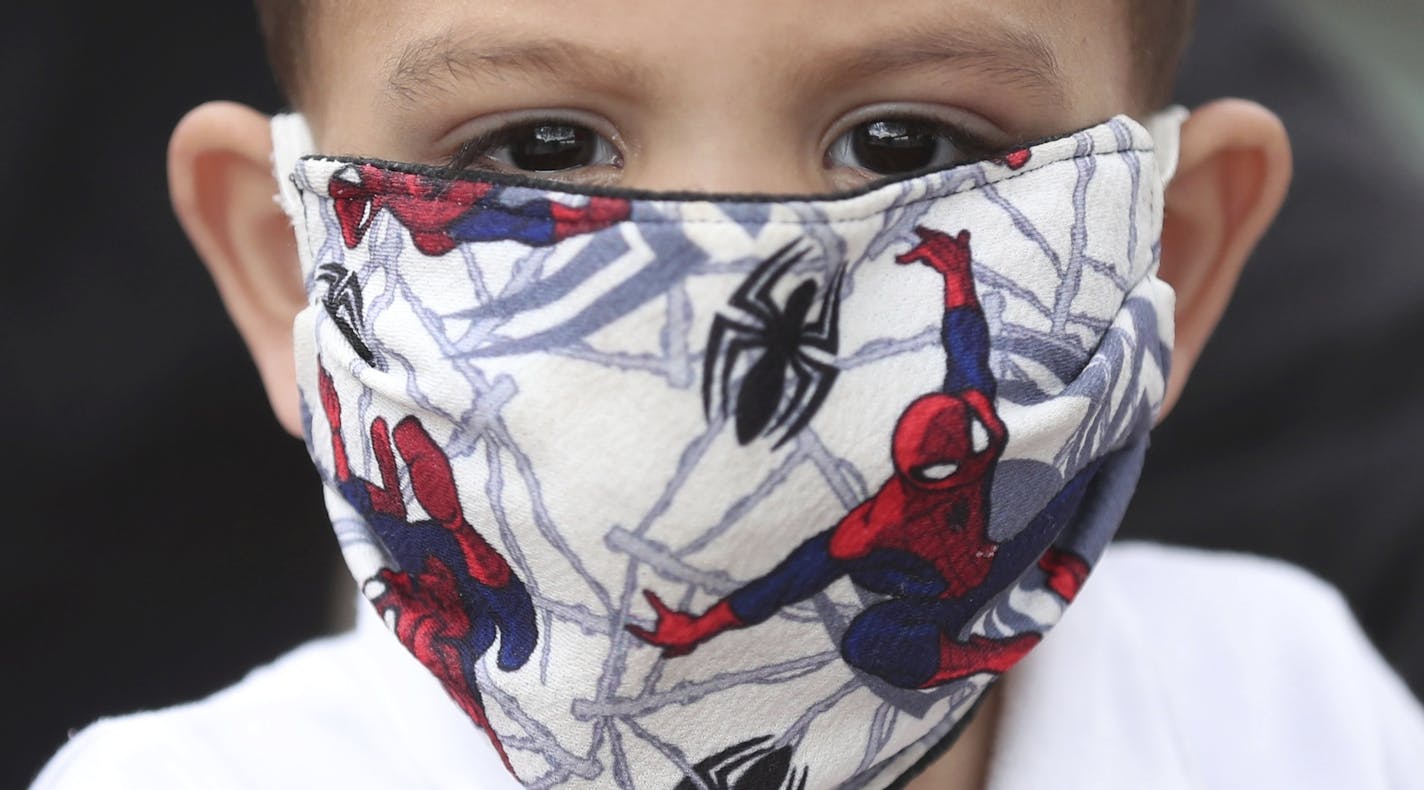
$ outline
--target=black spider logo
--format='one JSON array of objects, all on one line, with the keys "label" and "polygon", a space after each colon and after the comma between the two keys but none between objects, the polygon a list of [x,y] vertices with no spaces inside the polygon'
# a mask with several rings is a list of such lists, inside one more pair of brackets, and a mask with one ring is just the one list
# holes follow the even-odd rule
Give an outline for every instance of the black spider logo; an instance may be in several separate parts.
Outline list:
[{"label": "black spider logo", "polygon": [[[775,749],[762,745],[771,740],[769,735],[734,745],[694,765],[693,772],[703,787],[713,790],[805,790],[810,769],[802,769],[799,773],[791,768],[793,746],[785,745]],[[695,790],[697,786],[690,776],[678,784],[674,790]]]},{"label": "black spider logo", "polygon": [[[806,426],[825,400],[839,372],[833,363],[838,347],[838,321],[843,271],[829,276],[818,300],[817,283],[809,279],[798,284],[780,306],[772,294],[778,282],[806,255],[806,250],[793,251],[793,241],[758,266],[731,297],[729,305],[742,313],[736,318],[720,312],[715,318],[709,336],[703,374],[704,411],[710,418],[716,393],[722,417],[734,411],[737,439],[743,446],[755,439],[785,429],[774,447],[779,447]],[[745,368],[738,386],[734,380],[741,368]],[[814,307],[818,307],[814,319],[808,317]]]},{"label": "black spider logo", "polygon": [[363,324],[363,297],[360,283],[356,274],[337,263],[328,263],[321,266],[317,280],[329,284],[322,300],[323,306],[356,352],[367,364],[375,365],[375,356],[360,335]]}]

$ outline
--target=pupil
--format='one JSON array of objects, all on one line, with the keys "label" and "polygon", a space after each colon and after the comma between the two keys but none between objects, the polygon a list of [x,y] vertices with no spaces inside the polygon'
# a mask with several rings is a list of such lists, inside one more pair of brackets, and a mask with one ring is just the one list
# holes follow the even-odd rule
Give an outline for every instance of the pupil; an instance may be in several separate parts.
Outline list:
[{"label": "pupil", "polygon": [[912,121],[894,120],[883,120],[860,125],[852,133],[852,146],[856,160],[864,169],[883,175],[908,172],[929,166],[933,162],[939,140],[928,125]]},{"label": "pupil", "polygon": [[544,172],[564,170],[588,165],[591,161],[594,148],[593,134],[589,129],[577,126],[557,124],[541,124],[528,127],[511,148],[511,160],[514,165],[523,170]]}]

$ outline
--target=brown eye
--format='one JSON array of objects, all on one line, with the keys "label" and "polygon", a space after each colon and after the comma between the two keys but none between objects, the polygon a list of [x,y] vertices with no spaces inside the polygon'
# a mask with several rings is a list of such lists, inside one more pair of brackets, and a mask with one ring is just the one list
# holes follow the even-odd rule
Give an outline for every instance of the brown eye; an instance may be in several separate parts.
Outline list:
[{"label": "brown eye", "polygon": [[535,172],[552,172],[591,165],[597,150],[597,135],[587,128],[563,124],[538,124],[512,129],[507,146],[510,163],[519,169]]},{"label": "brown eye", "polygon": [[867,169],[880,174],[902,173],[924,168],[933,162],[942,141],[928,124],[913,121],[887,120],[858,125],[851,133],[851,148],[858,162]]},{"label": "brown eye", "polygon": [[886,118],[860,123],[844,134],[832,144],[826,156],[828,167],[846,167],[881,176],[894,176],[934,167],[945,167],[969,161],[976,157],[968,148],[956,142],[963,136],[946,124],[933,121],[909,118]]},{"label": "brown eye", "polygon": [[466,143],[451,164],[458,168],[472,167],[491,170],[546,174],[598,167],[622,167],[621,157],[612,143],[586,126],[565,121],[548,120],[517,124],[496,129]]}]

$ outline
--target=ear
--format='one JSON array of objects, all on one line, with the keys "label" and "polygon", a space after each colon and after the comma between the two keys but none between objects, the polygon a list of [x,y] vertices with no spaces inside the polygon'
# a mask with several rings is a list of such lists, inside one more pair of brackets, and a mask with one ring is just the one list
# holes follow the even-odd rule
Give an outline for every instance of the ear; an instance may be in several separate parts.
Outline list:
[{"label": "ear", "polygon": [[295,378],[292,338],[292,320],[305,303],[296,244],[288,219],[274,200],[278,190],[270,165],[272,149],[268,117],[250,108],[229,102],[215,102],[199,106],[184,117],[173,132],[167,155],[171,199],[181,224],[211,274],[227,310],[252,355],[277,418],[288,432],[300,436],[299,399]]},{"label": "ear", "polygon": [[1166,192],[1160,276],[1174,287],[1177,295],[1175,347],[1162,417],[1174,406],[1198,358],[1225,309],[1247,259],[1275,217],[1286,194],[1292,168],[1289,141],[1280,119],[1258,104],[1236,99],[1223,99],[1194,110],[1182,128],[1179,167]]}]

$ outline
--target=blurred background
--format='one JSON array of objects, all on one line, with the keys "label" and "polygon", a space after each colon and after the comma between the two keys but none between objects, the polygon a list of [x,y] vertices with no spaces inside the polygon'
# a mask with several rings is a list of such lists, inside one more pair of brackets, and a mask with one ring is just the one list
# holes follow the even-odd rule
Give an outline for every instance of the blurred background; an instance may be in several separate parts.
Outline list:
[{"label": "blurred background", "polygon": [[[265,67],[253,11],[244,0],[199,3],[159,0],[142,6],[16,3],[0,13],[0,74],[12,97],[0,119],[0,231],[12,260],[0,298],[0,357],[8,367],[0,389],[5,515],[4,596],[12,605],[3,663],[6,692],[0,786],[23,786],[70,733],[101,716],[170,705],[215,691],[305,639],[339,628],[351,592],[304,450],[271,417],[255,372],[168,206],[164,168],[166,137],[185,110],[207,99],[227,97],[273,112],[282,105]],[[1311,569],[1342,588],[1370,636],[1418,694],[1424,694],[1424,264],[1418,240],[1424,197],[1424,0],[1203,0],[1199,29],[1182,78],[1180,96],[1188,105],[1226,94],[1257,99],[1282,114],[1296,144],[1297,178],[1283,215],[1261,250],[1176,412],[1160,431],[1123,536],[1276,555]]]}]

